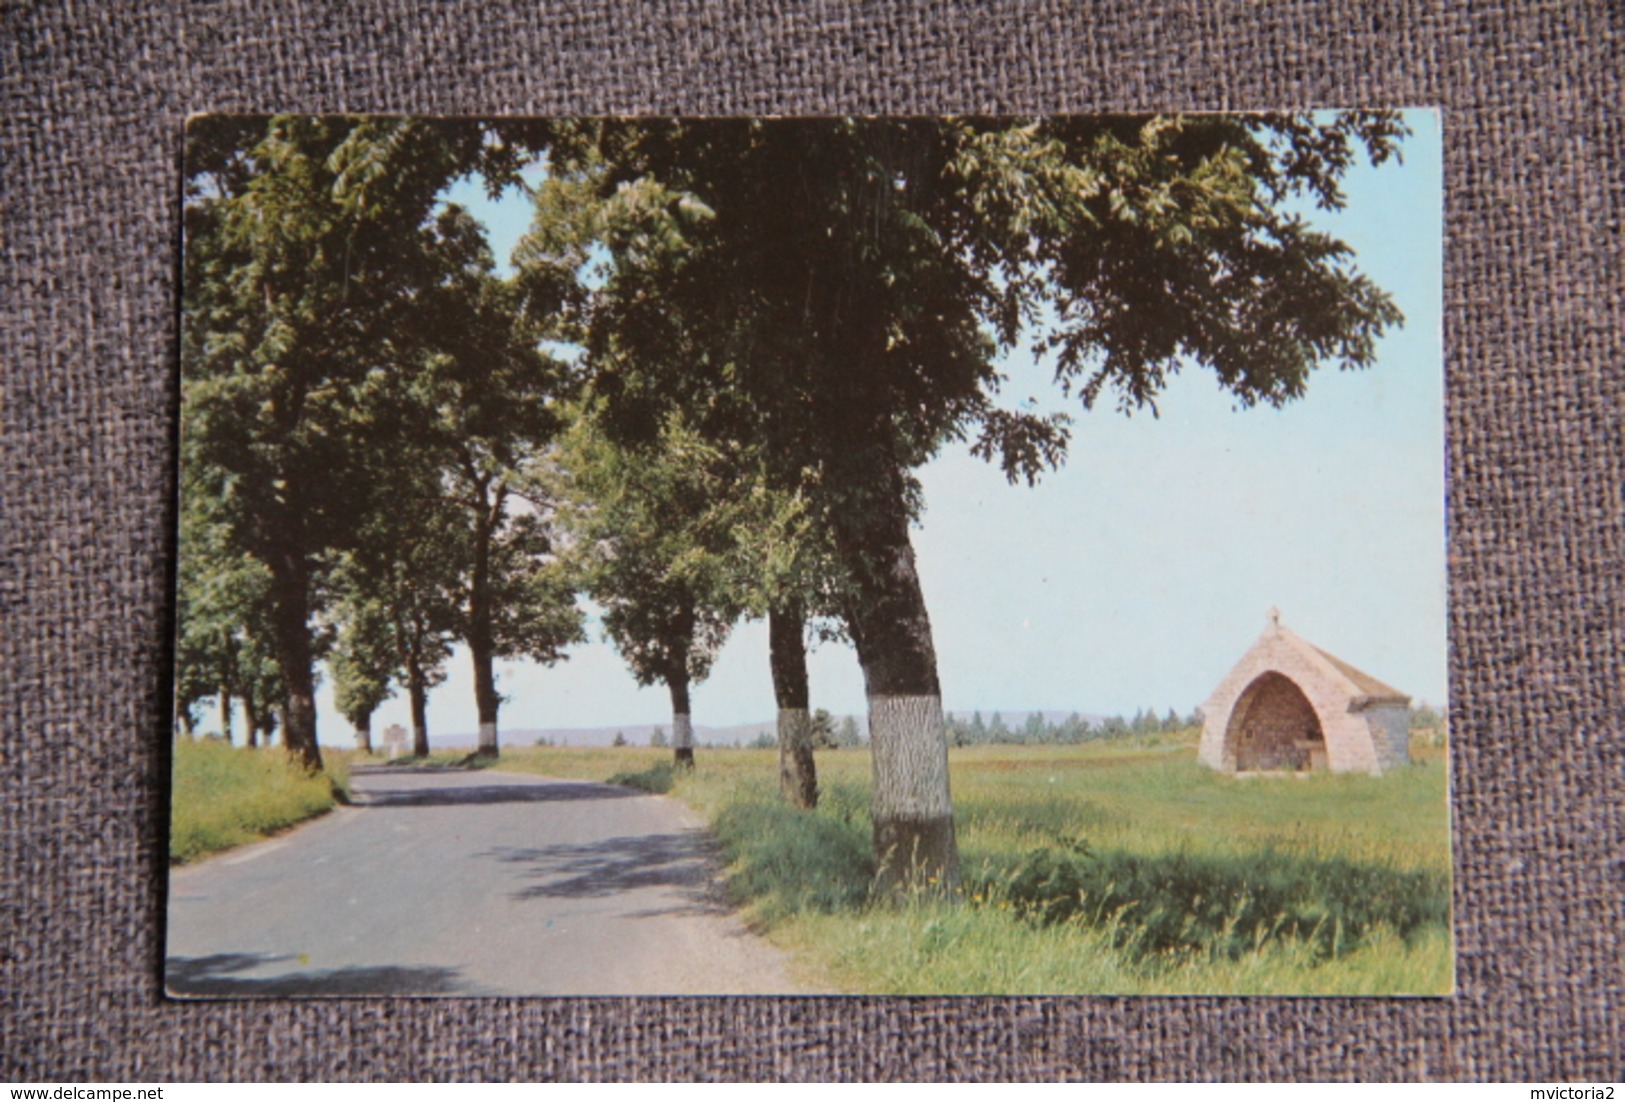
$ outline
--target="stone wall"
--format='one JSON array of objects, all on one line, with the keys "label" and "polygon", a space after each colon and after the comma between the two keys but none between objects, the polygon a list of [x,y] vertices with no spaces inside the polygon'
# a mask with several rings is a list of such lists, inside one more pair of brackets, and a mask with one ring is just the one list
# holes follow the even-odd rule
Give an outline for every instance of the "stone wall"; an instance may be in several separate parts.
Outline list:
[{"label": "stone wall", "polygon": [[1410,712],[1406,705],[1394,703],[1383,703],[1370,706],[1363,712],[1376,753],[1378,770],[1384,772],[1409,763]]}]

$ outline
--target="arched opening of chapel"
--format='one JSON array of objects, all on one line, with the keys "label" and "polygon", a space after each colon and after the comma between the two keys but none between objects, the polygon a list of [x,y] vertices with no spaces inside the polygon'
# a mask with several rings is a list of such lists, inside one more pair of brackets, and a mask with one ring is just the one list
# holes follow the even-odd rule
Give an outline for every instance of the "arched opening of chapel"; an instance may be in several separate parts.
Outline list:
[{"label": "arched opening of chapel", "polygon": [[1226,734],[1226,747],[1238,771],[1317,771],[1327,769],[1328,763],[1324,733],[1313,705],[1295,682],[1281,673],[1270,671],[1259,676],[1243,691],[1232,711]]}]

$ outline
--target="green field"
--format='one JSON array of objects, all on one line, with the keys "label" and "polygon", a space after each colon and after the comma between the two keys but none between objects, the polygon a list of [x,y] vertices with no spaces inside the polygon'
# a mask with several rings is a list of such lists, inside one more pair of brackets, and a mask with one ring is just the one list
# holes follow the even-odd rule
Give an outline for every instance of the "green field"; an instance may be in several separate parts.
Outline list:
[{"label": "green field", "polygon": [[1453,989],[1447,777],[1442,749],[1418,748],[1419,763],[1381,778],[1339,775],[1240,779],[1213,774],[1195,761],[1193,735],[1075,746],[983,746],[952,751],[952,781],[965,884],[957,905],[921,897],[902,906],[870,903],[869,755],[860,749],[819,753],[822,801],[816,813],[797,812],[778,801],[775,751],[702,749],[694,774],[671,777],[668,750],[531,748],[505,752],[499,768],[563,777],[616,780],[674,794],[704,813],[724,846],[732,888],[757,929],[794,953],[804,980],[834,990],[877,993],[1444,994]]},{"label": "green field", "polygon": [[348,754],[331,751],[325,756],[326,772],[312,776],[291,763],[282,747],[251,749],[235,747],[215,739],[175,741],[171,801],[170,858],[173,863],[183,863],[262,838],[331,809],[348,787]]}]

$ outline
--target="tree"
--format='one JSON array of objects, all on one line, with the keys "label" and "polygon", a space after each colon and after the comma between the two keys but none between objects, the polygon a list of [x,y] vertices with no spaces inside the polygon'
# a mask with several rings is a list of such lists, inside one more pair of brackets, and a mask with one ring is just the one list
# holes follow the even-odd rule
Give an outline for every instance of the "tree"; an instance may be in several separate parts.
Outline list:
[{"label": "tree", "polygon": [[987,728],[987,741],[994,744],[1005,744],[1013,741],[1011,732],[1001,714],[996,711],[992,715]]},{"label": "tree", "polygon": [[1349,264],[1349,250],[1290,209],[1300,195],[1330,209],[1342,204],[1338,181],[1362,150],[1375,163],[1390,157],[1404,129],[1392,114],[1350,112],[1325,120],[1302,115],[1008,119],[605,121],[561,129],[550,162],[561,177],[591,185],[602,204],[603,265],[586,353],[611,435],[648,438],[675,407],[706,437],[758,448],[776,486],[806,495],[853,585],[845,619],[866,677],[874,767],[872,818],[882,890],[923,882],[948,890],[958,877],[941,696],[930,623],[908,533],[920,499],[913,471],[948,440],[964,440],[1013,479],[1033,479],[1065,458],[1068,419],[998,405],[997,353],[1025,342],[1054,365],[1058,384],[1088,409],[1110,393],[1124,411],[1152,408],[1169,375],[1190,364],[1210,368],[1243,405],[1296,399],[1316,365],[1369,366],[1378,335],[1401,319],[1390,300]]},{"label": "tree", "polygon": [[674,761],[680,768],[693,766],[694,752],[690,688],[706,676],[740,609],[732,579],[729,486],[718,475],[729,467],[676,420],[668,423],[655,446],[634,452],[619,448],[601,435],[591,414],[581,417],[564,438],[559,461],[566,504],[562,519],[573,538],[572,569],[591,598],[603,608],[602,625],[640,685],[665,684],[672,700]]},{"label": "tree", "polygon": [[1026,744],[1040,744],[1049,740],[1050,729],[1041,712],[1033,712],[1028,715],[1021,732],[1020,741]]},{"label": "tree", "polygon": [[393,623],[388,605],[375,594],[354,590],[346,594],[340,605],[336,642],[327,660],[333,679],[335,706],[353,725],[358,749],[364,754],[372,754],[371,723],[373,714],[394,692],[391,683],[400,668]]},{"label": "tree", "polygon": [[651,733],[650,738],[650,746],[654,748],[665,748],[667,745],[667,739],[664,730],[659,727],[655,727]]},{"label": "tree", "polygon": [[497,658],[525,658],[547,666],[562,660],[566,646],[584,639],[573,588],[555,560],[552,504],[533,492],[543,483],[534,474],[560,424],[553,402],[564,394],[568,379],[564,366],[539,350],[538,342],[554,333],[555,317],[538,308],[533,289],[529,302],[516,286],[494,277],[492,259],[479,225],[458,207],[447,207],[435,221],[431,254],[439,263],[438,276],[421,296],[415,323],[423,329],[424,365],[409,380],[399,421],[411,426],[412,447],[434,452],[448,503],[457,513],[459,569],[457,631],[469,647],[479,728],[478,754],[497,756],[499,698],[493,665]]},{"label": "tree", "polygon": [[180,523],[180,559],[176,592],[177,614],[174,690],[175,717],[182,732],[191,737],[198,722],[197,708],[204,701],[219,694],[229,701],[229,685],[234,665],[234,635],[244,606],[233,597],[237,588],[226,581],[231,575],[224,560],[218,532],[197,509],[183,508]]},{"label": "tree", "polygon": [[379,594],[387,609],[393,631],[397,662],[402,670],[409,703],[414,757],[425,758],[430,752],[427,706],[428,693],[446,680],[445,663],[450,658],[459,623],[458,581],[460,563],[449,510],[436,514],[434,506],[446,504],[429,488],[415,497],[409,494],[401,498],[411,512],[391,525],[384,544],[372,544],[374,555],[362,571],[360,585],[365,591]]},{"label": "tree", "polygon": [[814,749],[832,749],[836,747],[835,728],[834,718],[828,710],[820,708],[813,715],[811,721],[811,741]]},{"label": "tree", "polygon": [[856,748],[862,744],[861,738],[857,724],[854,718],[849,716],[843,716],[836,730],[835,739],[836,746],[840,748]]},{"label": "tree", "polygon": [[256,632],[247,638],[237,657],[238,683],[238,696],[243,706],[248,746],[261,745],[270,746],[279,725],[279,704],[285,697],[280,668],[267,641],[268,632]]},{"label": "tree", "polygon": [[815,749],[834,745],[820,721],[828,722],[828,712],[811,713],[806,643],[810,634],[828,643],[846,637],[837,618],[848,596],[844,577],[827,536],[809,516],[804,498],[770,490],[757,472],[754,493],[758,500],[768,503],[765,517],[737,537],[744,546],[758,549],[756,571],[748,580],[756,602],[768,608],[770,665],[776,699],[781,795],[798,809],[811,810],[818,804]]},{"label": "tree", "polygon": [[525,154],[522,142],[501,140],[497,128],[478,120],[318,117],[233,118],[206,116],[192,120],[187,129],[182,374],[182,461],[192,485],[219,502],[230,544],[260,562],[271,577],[272,642],[283,690],[284,746],[309,769],[320,768],[315,711],[315,615],[321,610],[335,553],[349,546],[353,521],[371,507],[371,491],[354,460],[376,426],[366,423],[367,391],[408,370],[418,357],[408,348],[417,297],[435,276],[424,229],[447,181],[476,170],[494,185],[514,175]]},{"label": "tree", "polygon": [[282,686],[270,654],[270,576],[261,564],[232,546],[217,502],[207,495],[183,490],[179,535],[180,553],[177,588],[176,707],[188,733],[196,722],[195,709],[200,701],[214,696],[220,708],[221,738],[231,741],[233,701],[240,701],[244,707],[247,745],[253,746],[269,719],[268,707]]},{"label": "tree", "polygon": [[762,516],[737,538],[744,546],[758,549],[756,571],[749,579],[755,602],[768,608],[770,664],[776,700],[781,796],[804,811],[816,808],[818,797],[815,749],[833,745],[828,732],[819,726],[819,716],[828,721],[827,711],[809,715],[810,691],[807,663],[807,643],[809,632],[827,643],[846,638],[839,617],[851,594],[827,533],[811,518],[804,496],[772,490],[759,468],[753,475],[753,500],[763,503]]},{"label": "tree", "polygon": [[379,651],[366,656],[373,664],[372,677],[386,660],[408,693],[414,757],[427,757],[430,751],[427,709],[428,693],[446,679],[445,665],[461,627],[461,595],[467,556],[461,509],[450,493],[435,449],[403,446],[396,431],[411,424],[406,412],[397,409],[376,418],[389,429],[374,436],[356,458],[378,505],[356,517],[348,534],[349,548],[330,571],[330,588],[344,597],[341,607],[353,615],[360,610],[376,619],[367,626],[378,633]]},{"label": "tree", "polygon": [[969,745],[982,745],[989,741],[990,736],[986,725],[979,710],[975,710],[967,730],[967,740]]},{"label": "tree", "polygon": [[1073,712],[1062,726],[1059,737],[1060,742],[1067,744],[1076,744],[1086,741],[1089,736],[1089,725],[1077,712]]},{"label": "tree", "polygon": [[[826,533],[816,528],[800,495],[773,489],[763,475],[759,460],[735,441],[708,456],[714,478],[732,486],[732,500],[709,525],[714,530],[731,524],[734,547],[729,570],[734,602],[750,617],[766,616],[769,628],[769,661],[776,702],[781,794],[798,808],[816,807],[817,783],[808,707],[807,645],[809,634],[828,642],[845,637],[838,620],[843,604],[843,578]],[[553,175],[538,194],[536,219],[515,253],[522,269],[518,280],[529,301],[538,299],[563,320],[557,330],[584,338],[592,330],[580,291],[565,287],[560,273],[575,273],[592,262],[589,245],[601,225],[601,206],[593,201],[590,179]],[[619,444],[648,445],[651,436],[617,436]]]}]

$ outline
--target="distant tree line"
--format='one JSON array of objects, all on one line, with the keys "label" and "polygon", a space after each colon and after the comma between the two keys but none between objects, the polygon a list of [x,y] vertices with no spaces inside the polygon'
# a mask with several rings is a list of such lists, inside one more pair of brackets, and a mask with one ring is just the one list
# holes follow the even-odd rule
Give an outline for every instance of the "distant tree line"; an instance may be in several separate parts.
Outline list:
[{"label": "distant tree line", "polygon": [[979,710],[966,719],[959,715],[950,715],[947,721],[949,741],[954,746],[999,745],[1075,745],[1095,741],[1180,732],[1202,725],[1200,715],[1194,712],[1182,717],[1172,708],[1160,717],[1154,710],[1146,709],[1136,712],[1132,717],[1112,716],[1091,722],[1075,712],[1062,721],[1050,722],[1039,712],[1028,713],[1023,721],[1013,727],[996,711],[985,722]]},{"label": "distant tree line", "polygon": [[[985,720],[979,710],[967,717],[951,712],[945,719],[950,746],[957,747],[988,745],[1071,745],[1139,736],[1182,733],[1201,727],[1201,715],[1194,711],[1181,717],[1173,708],[1160,716],[1153,710],[1144,709],[1130,717],[1112,716],[1090,720],[1075,712],[1063,720],[1051,722],[1040,712],[1027,713],[1018,724],[1008,723],[998,711]],[[844,716],[837,724],[826,710],[819,709],[814,716],[815,746],[819,749],[853,748],[868,745],[852,716]],[[777,746],[777,739],[765,730],[747,745],[758,750]]]}]

